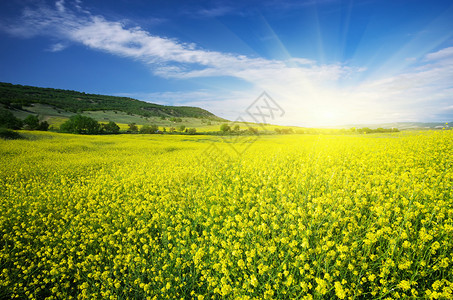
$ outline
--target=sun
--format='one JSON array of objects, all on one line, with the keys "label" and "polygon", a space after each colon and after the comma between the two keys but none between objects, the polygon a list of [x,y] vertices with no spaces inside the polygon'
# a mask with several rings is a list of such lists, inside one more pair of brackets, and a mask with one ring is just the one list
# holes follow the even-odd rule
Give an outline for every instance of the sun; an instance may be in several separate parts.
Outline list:
[{"label": "sun", "polygon": [[328,126],[341,125],[338,123],[341,123],[342,119],[342,115],[338,112],[334,110],[325,109],[321,109],[323,110],[316,111],[313,116],[315,125],[318,126]]},{"label": "sun", "polygon": [[321,114],[322,119],[327,120],[325,121],[333,120],[338,118],[337,113],[336,113],[333,111],[323,111]]}]

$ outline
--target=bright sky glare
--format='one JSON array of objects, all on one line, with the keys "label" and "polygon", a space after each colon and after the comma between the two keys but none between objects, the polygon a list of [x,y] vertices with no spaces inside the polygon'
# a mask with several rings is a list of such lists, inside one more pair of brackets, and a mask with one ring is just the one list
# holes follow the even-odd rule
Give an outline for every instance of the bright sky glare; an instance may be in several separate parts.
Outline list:
[{"label": "bright sky glare", "polygon": [[319,0],[293,1],[286,0],[234,1],[173,1],[119,0],[115,1],[87,0],[13,0],[0,2],[0,82],[76,90],[91,93],[126,96],[161,104],[199,106],[227,119],[246,118],[245,110],[264,90],[285,110],[285,115],[273,122],[281,125],[324,126],[358,123],[378,123],[402,121],[453,121],[453,2],[449,0],[365,0],[361,1]]}]

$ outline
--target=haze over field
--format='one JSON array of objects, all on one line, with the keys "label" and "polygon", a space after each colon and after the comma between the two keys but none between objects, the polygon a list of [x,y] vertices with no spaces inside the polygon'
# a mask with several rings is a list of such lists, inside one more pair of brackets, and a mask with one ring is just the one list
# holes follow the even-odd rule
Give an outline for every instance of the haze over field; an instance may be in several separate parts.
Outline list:
[{"label": "haze over field", "polygon": [[272,121],[284,125],[319,126],[361,123],[452,121],[453,114],[453,3],[449,1],[347,1],[325,0],[295,1],[170,1],[150,3],[142,0],[124,1],[14,1],[0,2],[0,81],[22,84],[76,90],[87,92],[131,97],[161,104],[199,106],[227,119],[246,118],[245,110],[265,89],[284,110],[285,115]]}]

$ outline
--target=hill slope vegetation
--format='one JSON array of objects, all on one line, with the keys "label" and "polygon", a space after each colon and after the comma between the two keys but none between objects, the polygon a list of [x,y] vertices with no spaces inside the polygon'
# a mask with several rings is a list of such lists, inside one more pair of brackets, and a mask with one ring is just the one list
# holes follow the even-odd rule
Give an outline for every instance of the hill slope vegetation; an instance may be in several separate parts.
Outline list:
[{"label": "hill slope vegetation", "polygon": [[201,108],[184,106],[167,106],[150,103],[126,97],[107,96],[67,90],[18,85],[0,82],[0,103],[7,108],[23,110],[23,108],[31,105],[37,103],[48,105],[73,113],[79,113],[85,111],[119,111],[131,114],[147,117],[178,117],[205,118],[215,120],[223,120],[208,111]]}]

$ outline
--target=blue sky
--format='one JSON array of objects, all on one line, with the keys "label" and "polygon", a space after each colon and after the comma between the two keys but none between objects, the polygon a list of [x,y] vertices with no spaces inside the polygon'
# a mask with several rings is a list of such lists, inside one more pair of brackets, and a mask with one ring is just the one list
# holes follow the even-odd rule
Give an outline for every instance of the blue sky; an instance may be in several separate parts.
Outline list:
[{"label": "blue sky", "polygon": [[162,104],[200,106],[228,119],[247,118],[246,109],[265,90],[286,113],[272,122],[280,124],[310,126],[407,121],[453,121],[453,1],[381,0],[348,1],[328,0],[284,1],[271,0],[251,1],[161,1],[130,0],[104,1],[64,0],[52,1],[13,0],[0,2],[0,81],[28,85],[76,90],[91,93],[127,96]]}]

